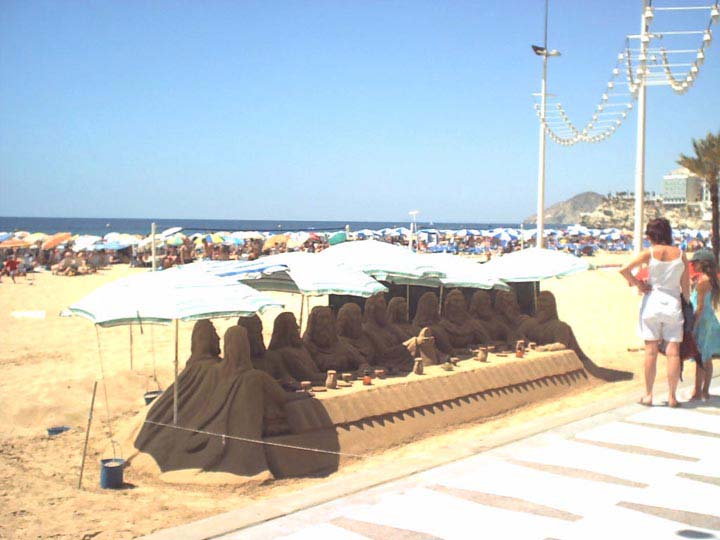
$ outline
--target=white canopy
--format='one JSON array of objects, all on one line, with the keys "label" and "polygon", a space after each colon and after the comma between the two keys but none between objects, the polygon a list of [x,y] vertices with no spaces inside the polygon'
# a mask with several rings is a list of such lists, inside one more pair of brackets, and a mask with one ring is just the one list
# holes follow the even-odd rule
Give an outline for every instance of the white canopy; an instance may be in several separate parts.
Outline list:
[{"label": "white canopy", "polygon": [[425,254],[420,256],[432,267],[444,273],[446,277],[436,278],[437,286],[442,285],[446,287],[463,287],[487,289],[493,288],[506,290],[510,290],[509,286],[489,269],[486,264],[482,264],[460,256],[448,254]]},{"label": "white canopy", "polygon": [[581,259],[572,255],[556,251],[539,248],[531,248],[508,254],[485,263],[486,271],[493,275],[498,277],[507,282],[520,282],[537,281],[553,277],[560,277],[588,269],[589,265]]},{"label": "white canopy", "polygon": [[69,310],[74,314],[88,319],[102,327],[146,323],[168,324],[175,320],[189,321],[217,317],[248,316],[271,307],[282,308],[282,304],[244,284],[218,278],[211,275],[189,271],[181,266],[160,272],[149,272],[121,279],[101,287],[71,306]]},{"label": "white canopy", "polygon": [[386,292],[387,288],[364,273],[338,264],[328,258],[323,258],[318,254],[295,252],[263,257],[253,262],[235,261],[219,261],[195,263],[184,267],[210,273],[218,278],[240,280],[258,290],[292,292],[313,296],[331,294],[338,294],[368,297],[380,292]]}]

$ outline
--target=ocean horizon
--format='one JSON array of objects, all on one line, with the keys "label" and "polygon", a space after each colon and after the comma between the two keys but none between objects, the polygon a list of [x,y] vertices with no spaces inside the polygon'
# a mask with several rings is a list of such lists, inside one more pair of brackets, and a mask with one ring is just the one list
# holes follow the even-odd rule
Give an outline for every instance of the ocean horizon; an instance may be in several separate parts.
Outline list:
[{"label": "ocean horizon", "polygon": [[[363,229],[377,230],[388,227],[408,226],[410,221],[351,221],[299,220],[229,220],[207,219],[163,219],[141,218],[99,218],[13,217],[0,216],[0,232],[26,231],[47,233],[70,232],[74,234],[103,236],[111,232],[150,235],[152,222],[156,222],[156,229],[158,233],[170,227],[181,227],[189,233],[208,231],[259,231],[263,232],[328,231],[337,231],[349,226],[352,231]],[[520,222],[436,222],[418,221],[417,228],[462,229],[490,229],[498,227],[520,228]],[[545,224],[549,228],[563,226],[560,224]]]}]

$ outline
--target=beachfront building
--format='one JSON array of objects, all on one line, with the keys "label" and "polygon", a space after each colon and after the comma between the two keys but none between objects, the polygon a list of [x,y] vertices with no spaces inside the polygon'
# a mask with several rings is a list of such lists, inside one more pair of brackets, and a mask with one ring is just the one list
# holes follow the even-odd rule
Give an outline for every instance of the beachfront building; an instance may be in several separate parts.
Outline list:
[{"label": "beachfront building", "polygon": [[693,174],[687,168],[681,167],[663,176],[663,203],[668,206],[680,206],[684,205],[693,206],[706,206],[709,202],[709,194],[704,188],[704,183],[701,178]]}]

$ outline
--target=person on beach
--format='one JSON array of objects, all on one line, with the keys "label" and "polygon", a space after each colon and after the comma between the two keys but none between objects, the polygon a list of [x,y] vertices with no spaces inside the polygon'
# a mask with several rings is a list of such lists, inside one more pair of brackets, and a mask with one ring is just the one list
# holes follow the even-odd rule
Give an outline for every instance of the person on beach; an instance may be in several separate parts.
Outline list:
[{"label": "person on beach", "polygon": [[691,301],[695,310],[695,324],[694,333],[698,348],[700,352],[700,357],[695,359],[696,363],[696,372],[695,385],[691,400],[710,399],[709,388],[713,372],[713,356],[720,355],[720,323],[718,316],[720,305],[720,283],[718,279],[718,268],[712,252],[708,250],[701,250],[694,253],[691,259],[691,264],[694,270],[700,273],[691,297]]},{"label": "person on beach", "polygon": [[[667,371],[669,388],[668,407],[679,407],[676,392],[681,370],[680,355],[680,344],[683,339],[683,320],[681,298],[689,299],[689,271],[686,256],[679,248],[673,245],[672,229],[668,220],[664,218],[655,218],[647,224],[645,234],[651,245],[621,268],[620,272],[627,281],[630,286],[636,286],[643,296],[640,312],[640,323],[639,330],[641,337],[645,342],[645,394],[638,403],[647,406],[652,405],[658,347],[661,340],[667,341]],[[631,272],[643,265],[648,265],[648,281],[641,281]]]}]

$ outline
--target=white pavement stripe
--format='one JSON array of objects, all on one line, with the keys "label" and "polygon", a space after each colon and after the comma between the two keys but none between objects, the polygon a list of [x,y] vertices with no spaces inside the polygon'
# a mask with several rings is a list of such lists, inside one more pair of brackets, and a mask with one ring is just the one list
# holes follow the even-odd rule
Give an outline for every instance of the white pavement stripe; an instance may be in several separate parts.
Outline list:
[{"label": "white pavement stripe", "polygon": [[404,492],[395,492],[383,496],[377,504],[350,508],[346,512],[347,517],[381,525],[421,532],[447,540],[466,540],[470,538],[487,536],[491,532],[491,537],[535,540],[550,536],[561,537],[567,530],[568,522],[495,508],[478,504],[423,488],[414,488]]},{"label": "white pavement stripe", "polygon": [[489,461],[485,466],[443,479],[440,484],[445,486],[521,499],[540,505],[548,506],[582,516],[599,504],[608,505],[632,497],[637,488],[599,483],[577,478],[565,477],[499,461]]},{"label": "white pavement stripe", "polygon": [[655,424],[674,427],[694,429],[720,435],[720,419],[714,418],[710,415],[706,415],[695,412],[691,409],[674,409],[662,407],[654,407],[634,415],[628,418],[630,421]]},{"label": "white pavement stripe", "polygon": [[660,476],[672,476],[677,473],[689,469],[687,462],[658,457],[638,455],[562,439],[558,438],[546,445],[538,446],[523,447],[507,452],[508,457],[537,463],[577,468],[648,484],[654,481]]},{"label": "white pavement stripe", "polygon": [[714,485],[697,482],[681,477],[675,477],[667,479],[662,479],[651,487],[623,500],[647,505],[656,506],[715,516],[720,516],[720,488]]},{"label": "white pavement stripe", "polygon": [[643,426],[633,425],[621,422],[613,422],[577,434],[576,438],[609,443],[638,446],[653,450],[657,450],[700,459],[716,459],[720,452],[720,440],[696,435],[672,433],[667,431]]},{"label": "white pavement stripe", "polygon": [[276,540],[369,540],[364,536],[330,524],[322,523],[323,524],[314,525],[289,535],[276,537]]}]

